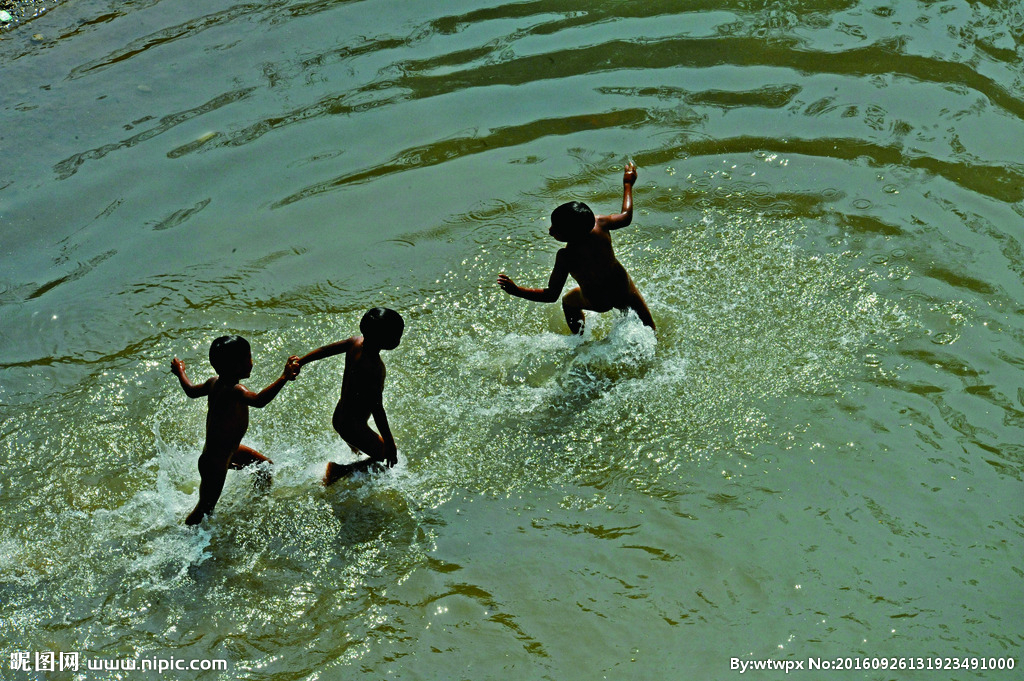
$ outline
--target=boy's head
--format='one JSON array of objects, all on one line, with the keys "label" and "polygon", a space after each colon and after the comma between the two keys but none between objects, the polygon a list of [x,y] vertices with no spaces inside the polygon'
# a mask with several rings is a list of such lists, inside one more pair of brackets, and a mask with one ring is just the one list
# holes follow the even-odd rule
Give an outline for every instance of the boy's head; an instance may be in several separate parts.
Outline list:
[{"label": "boy's head", "polygon": [[565,242],[587,234],[591,231],[595,223],[595,215],[587,204],[577,201],[573,201],[559,206],[551,213],[551,225],[548,233],[557,240]]},{"label": "boy's head", "polygon": [[376,307],[366,312],[360,323],[360,330],[365,339],[385,350],[392,350],[399,345],[404,329],[404,321],[401,315],[395,311],[387,308]]},{"label": "boy's head", "polygon": [[218,337],[211,345],[209,354],[210,362],[216,372],[220,375],[226,375],[241,378],[246,378],[251,374],[252,364],[251,348],[249,343],[245,338],[235,335]]}]

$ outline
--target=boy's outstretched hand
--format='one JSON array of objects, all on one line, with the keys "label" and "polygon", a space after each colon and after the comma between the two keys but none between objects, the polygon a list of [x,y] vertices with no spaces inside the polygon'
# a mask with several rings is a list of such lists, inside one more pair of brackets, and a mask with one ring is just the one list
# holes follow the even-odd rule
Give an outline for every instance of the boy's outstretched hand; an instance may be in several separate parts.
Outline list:
[{"label": "boy's outstretched hand", "polygon": [[518,289],[517,285],[514,284],[513,280],[504,273],[500,273],[497,280],[498,286],[507,293],[512,293]]},{"label": "boy's outstretched hand", "polygon": [[172,360],[171,367],[171,373],[180,378],[181,378],[184,373],[184,365],[183,361],[176,357]]},{"label": "boy's outstretched hand", "polygon": [[634,161],[629,161],[626,165],[624,170],[623,181],[623,185],[633,185],[637,179],[637,167]]},{"label": "boy's outstretched hand", "polygon": [[290,381],[294,380],[300,372],[301,366],[299,363],[299,357],[293,355],[288,358],[283,374],[286,379]]}]

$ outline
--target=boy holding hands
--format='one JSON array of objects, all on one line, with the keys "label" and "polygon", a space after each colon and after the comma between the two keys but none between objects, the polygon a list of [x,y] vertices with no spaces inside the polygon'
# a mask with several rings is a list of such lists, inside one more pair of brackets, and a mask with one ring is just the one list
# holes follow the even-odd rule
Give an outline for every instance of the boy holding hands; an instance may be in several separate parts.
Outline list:
[{"label": "boy holding hands", "polygon": [[[280,392],[286,382],[293,380],[299,373],[298,357],[292,356],[287,360],[282,376],[258,394],[250,391],[238,382],[250,376],[253,365],[250,344],[241,336],[223,336],[214,340],[210,349],[210,362],[218,375],[200,384],[193,384],[186,375],[184,363],[175,356],[170,369],[178,378],[182,388],[189,398],[208,397],[206,439],[198,463],[201,479],[198,504],[185,521],[188,526],[197,524],[212,511],[222,492],[228,469],[240,469],[263,462],[272,463],[269,459],[240,443],[249,426],[249,407],[263,408]],[[270,481],[269,472],[262,470],[256,484],[266,486]]]}]

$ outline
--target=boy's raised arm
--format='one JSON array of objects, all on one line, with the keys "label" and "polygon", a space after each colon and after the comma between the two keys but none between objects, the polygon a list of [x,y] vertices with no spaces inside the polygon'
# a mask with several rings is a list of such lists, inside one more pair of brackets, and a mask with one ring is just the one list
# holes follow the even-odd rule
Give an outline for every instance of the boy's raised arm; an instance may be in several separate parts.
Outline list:
[{"label": "boy's raised arm", "polygon": [[319,348],[310,352],[298,359],[298,364],[300,367],[312,362],[340,354],[348,352],[351,348],[354,342],[354,338],[349,338]]},{"label": "boy's raised arm", "polygon": [[176,357],[172,360],[171,369],[172,373],[178,377],[181,387],[189,398],[196,398],[208,395],[214,379],[212,378],[201,384],[193,384],[187,377],[183,361]]},{"label": "boy's raised arm", "polygon": [[543,289],[526,288],[517,286],[510,277],[503,273],[499,274],[497,284],[508,294],[536,302],[543,302],[548,303],[557,301],[569,275],[568,267],[565,261],[566,255],[563,248],[557,252],[554,268],[550,276],[547,286]]},{"label": "boy's raised arm", "polygon": [[633,214],[632,189],[637,179],[637,171],[635,163],[631,161],[624,168],[623,183],[624,187],[622,209],[621,213],[613,215],[601,216],[597,216],[598,225],[603,229],[608,231],[625,227],[631,223]]}]

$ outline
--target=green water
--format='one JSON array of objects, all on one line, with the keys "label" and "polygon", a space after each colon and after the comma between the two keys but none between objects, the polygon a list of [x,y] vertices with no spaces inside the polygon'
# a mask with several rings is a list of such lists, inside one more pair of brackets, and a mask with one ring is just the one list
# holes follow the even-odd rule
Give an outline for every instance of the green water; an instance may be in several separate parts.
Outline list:
[{"label": "green water", "polygon": [[[0,493],[0,679],[40,678],[11,666],[11,653],[80,653],[81,669],[49,678],[102,679],[175,677],[86,669],[86,660],[225,659],[228,671],[178,672],[176,679],[720,679],[787,675],[732,669],[732,659],[804,662],[789,678],[1014,679],[1020,670],[805,670],[809,658],[1017,658],[1023,638],[1024,384],[1024,5],[1011,2],[414,2],[281,0],[260,3],[75,0],[0,36]],[[232,473],[215,514],[197,530],[181,522],[196,503],[204,404],[185,398],[168,368],[175,355],[205,379],[209,341],[228,331],[251,339],[256,367],[247,385],[259,389],[278,376],[286,357],[354,334],[363,310],[380,304],[400,310],[408,325],[401,347],[387,354],[386,406],[402,462],[393,472],[321,487],[325,462],[353,459],[329,425],[343,370],[339,359],[312,365],[253,421],[246,442],[276,461],[274,488],[258,496],[247,473]],[[657,334],[630,317],[595,315],[584,340],[568,337],[559,307],[511,299],[493,283],[502,270],[527,287],[545,283],[558,245],[547,234],[547,216],[558,203],[579,198],[605,214],[620,208],[622,166],[630,156],[640,165],[633,225],[614,234],[617,252],[650,304]]]}]

